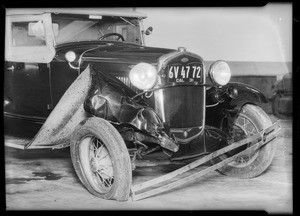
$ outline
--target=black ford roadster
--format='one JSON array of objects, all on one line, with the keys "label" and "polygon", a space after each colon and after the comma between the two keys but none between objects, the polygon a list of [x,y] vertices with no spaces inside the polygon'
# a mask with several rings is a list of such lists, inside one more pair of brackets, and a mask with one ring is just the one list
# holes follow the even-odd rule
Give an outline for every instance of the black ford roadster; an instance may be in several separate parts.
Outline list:
[{"label": "black ford roadster", "polygon": [[[176,49],[167,49],[144,46],[144,37],[151,32],[151,28],[143,30],[142,21],[146,16],[135,11],[92,9],[8,9],[6,19],[4,102],[4,123],[6,135],[31,138],[24,146],[9,145],[25,149],[56,148],[70,147],[72,161],[76,172],[81,181],[93,195],[106,199],[127,200],[132,190],[132,171],[135,167],[135,163],[151,153],[162,152],[172,162],[209,156],[207,160],[222,164],[215,168],[225,175],[243,178],[251,178],[259,175],[269,167],[274,156],[276,147],[276,137],[267,141],[266,136],[276,132],[270,130],[260,138],[260,133],[274,126],[269,117],[258,105],[269,102],[260,91],[248,85],[230,82],[231,75],[230,66],[224,61],[220,60],[213,62],[207,72],[202,57],[187,51],[183,46]],[[243,153],[243,152],[259,141],[262,145]],[[238,144],[238,148],[229,148]]]}]

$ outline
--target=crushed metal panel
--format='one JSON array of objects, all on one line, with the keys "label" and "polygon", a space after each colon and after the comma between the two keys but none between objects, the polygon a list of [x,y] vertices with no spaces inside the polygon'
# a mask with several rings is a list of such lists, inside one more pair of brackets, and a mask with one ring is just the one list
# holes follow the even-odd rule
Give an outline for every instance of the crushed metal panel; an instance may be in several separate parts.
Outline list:
[{"label": "crushed metal panel", "polygon": [[74,130],[74,129],[82,120],[86,118],[88,114],[84,111],[83,104],[87,96],[89,90],[91,86],[91,82],[90,67],[87,67],[77,78],[71,85],[68,89],[64,94],[39,131],[34,138],[25,148],[39,148],[39,146],[49,146],[51,149],[51,146],[59,144],[64,144],[68,142],[70,136]]}]

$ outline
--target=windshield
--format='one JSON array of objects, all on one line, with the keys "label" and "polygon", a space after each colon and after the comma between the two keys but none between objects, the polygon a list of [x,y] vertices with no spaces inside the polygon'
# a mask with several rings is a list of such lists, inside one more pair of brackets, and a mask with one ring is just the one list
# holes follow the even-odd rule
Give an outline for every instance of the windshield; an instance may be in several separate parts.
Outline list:
[{"label": "windshield", "polygon": [[[96,40],[123,41],[137,44],[142,45],[142,39],[139,26],[138,18],[119,17],[103,16],[97,16],[91,17],[87,15],[66,15],[58,14],[60,15],[53,14],[52,17],[53,28],[56,44],[60,44],[70,42],[74,42]],[[112,35],[109,33],[118,33]]]}]

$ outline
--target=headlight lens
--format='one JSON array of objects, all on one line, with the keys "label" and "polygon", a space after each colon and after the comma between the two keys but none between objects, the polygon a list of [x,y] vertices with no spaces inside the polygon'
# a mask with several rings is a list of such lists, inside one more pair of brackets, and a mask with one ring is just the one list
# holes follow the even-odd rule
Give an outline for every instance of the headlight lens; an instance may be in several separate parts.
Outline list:
[{"label": "headlight lens", "polygon": [[155,84],[157,80],[157,72],[155,68],[155,67],[150,64],[146,63],[139,63],[133,67],[129,73],[129,78],[132,84],[136,87],[142,90],[147,90],[153,87]]},{"label": "headlight lens", "polygon": [[212,81],[219,85],[225,85],[230,81],[231,75],[231,71],[229,66],[226,62],[222,61],[215,61],[211,66],[209,70],[209,76]]},{"label": "headlight lens", "polygon": [[76,58],[76,54],[72,51],[68,51],[65,55],[66,60],[69,62],[73,62]]}]

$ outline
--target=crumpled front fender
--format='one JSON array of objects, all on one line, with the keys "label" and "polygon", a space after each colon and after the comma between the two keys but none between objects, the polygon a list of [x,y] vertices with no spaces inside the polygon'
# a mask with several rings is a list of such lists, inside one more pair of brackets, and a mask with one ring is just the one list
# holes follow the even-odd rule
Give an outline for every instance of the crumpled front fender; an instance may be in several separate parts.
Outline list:
[{"label": "crumpled front fender", "polygon": [[132,96],[136,94],[129,88],[119,80],[114,77],[110,74],[104,73],[96,66],[92,66],[91,74],[92,80],[92,85],[90,89],[86,100],[84,104],[84,109],[89,113],[95,116],[106,119],[113,122],[118,123],[128,123],[139,129],[146,131],[151,133],[149,134],[154,134],[157,129],[163,129],[164,127],[162,122],[153,109],[148,106],[143,100],[139,98],[135,99],[131,99]]},{"label": "crumpled front fender", "polygon": [[83,108],[83,104],[91,87],[91,80],[90,71],[92,70],[88,66],[77,78],[71,85],[64,94],[58,103],[50,114],[46,120],[43,125],[30,143],[25,146],[25,149],[40,148],[60,148],[68,145],[68,142],[71,135],[75,128],[81,121],[89,116]]}]

